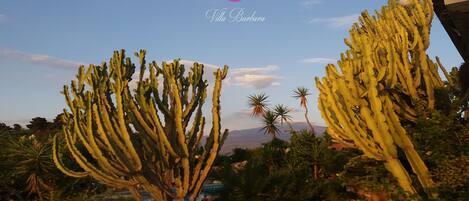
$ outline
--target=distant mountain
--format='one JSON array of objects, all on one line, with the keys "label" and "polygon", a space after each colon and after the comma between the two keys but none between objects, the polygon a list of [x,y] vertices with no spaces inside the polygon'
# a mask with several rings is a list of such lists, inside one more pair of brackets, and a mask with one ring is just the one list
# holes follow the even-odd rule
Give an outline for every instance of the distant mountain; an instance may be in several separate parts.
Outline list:
[{"label": "distant mountain", "polygon": [[[263,143],[270,141],[272,138],[270,135],[266,134],[262,131],[260,127],[259,128],[255,128],[240,130],[234,130],[230,131],[229,135],[221,149],[221,154],[227,154],[231,152],[235,148],[254,148],[258,147]],[[291,134],[286,131],[290,128],[285,124],[279,128],[281,132],[277,137],[283,140],[289,141]],[[299,122],[292,125],[295,130],[307,129],[308,127],[307,123]],[[321,126],[315,126],[316,135],[322,135],[326,128]]]}]

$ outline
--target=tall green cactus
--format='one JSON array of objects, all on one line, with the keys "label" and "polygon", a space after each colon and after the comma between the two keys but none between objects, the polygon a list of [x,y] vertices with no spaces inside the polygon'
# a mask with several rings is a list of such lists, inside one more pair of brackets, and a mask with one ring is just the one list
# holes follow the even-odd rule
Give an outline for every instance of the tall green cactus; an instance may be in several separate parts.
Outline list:
[{"label": "tall green cactus", "polygon": [[57,167],[67,175],[74,177],[90,176],[109,186],[129,189],[137,199],[142,200],[137,188],[142,187],[156,200],[182,200],[190,196],[191,201],[196,199],[228,132],[221,133],[220,116],[220,97],[222,81],[226,76],[228,67],[216,70],[212,100],[212,128],[204,146],[200,146],[204,134],[205,118],[202,114],[202,107],[207,96],[208,82],[203,79],[204,65],[195,63],[188,73],[177,59],[172,63],[163,63],[160,68],[155,61],[147,64],[145,58],[146,51],[142,50],[135,55],[139,58],[140,73],[134,91],[131,87],[135,66],[123,51],[115,51],[109,63],[104,63],[100,66],[91,65],[87,70],[81,65],[76,80],[72,81],[70,87],[64,86],[64,93],[70,112],[65,111],[63,132],[67,146],[73,158],[84,171],[78,172],[66,168],[60,160],[57,148],[57,136],[54,140],[54,161]]},{"label": "tall green cactus", "polygon": [[[402,4],[395,0],[391,1],[372,17],[366,12],[362,13],[358,23],[354,25],[350,31],[350,39],[345,41],[350,49],[343,53],[338,64],[341,71],[337,70],[336,66],[331,64],[326,67],[327,75],[321,81],[316,77],[316,84],[320,91],[319,102],[319,108],[328,126],[327,130],[334,140],[343,144],[359,148],[367,156],[384,162],[386,167],[397,179],[401,187],[405,190],[412,193],[416,192],[408,173],[397,156],[398,149],[402,150],[423,187],[429,192],[434,186],[428,170],[423,161],[416,151],[401,122],[406,121],[411,122],[416,120],[417,113],[414,108],[423,106],[429,110],[433,110],[435,102],[434,90],[445,85],[438,74],[438,67],[444,68],[430,59],[425,51],[429,46],[429,36],[433,13],[432,0],[409,0]],[[429,194],[436,196],[433,192]]]}]

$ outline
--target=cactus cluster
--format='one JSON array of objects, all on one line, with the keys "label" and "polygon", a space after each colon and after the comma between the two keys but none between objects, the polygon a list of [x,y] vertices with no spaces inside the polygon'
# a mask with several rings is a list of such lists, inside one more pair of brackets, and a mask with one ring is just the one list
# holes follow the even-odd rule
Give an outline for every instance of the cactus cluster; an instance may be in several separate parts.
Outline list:
[{"label": "cactus cluster", "polygon": [[448,74],[439,62],[435,62],[426,54],[426,50],[429,46],[430,29],[433,16],[432,0],[409,0],[404,3],[397,0],[390,0],[388,4],[371,17],[367,12],[363,12],[359,18],[359,22],[354,24],[350,31],[350,39],[346,39],[345,43],[349,48],[341,57],[338,62],[339,70],[334,64],[329,64],[326,68],[327,75],[321,80],[316,77],[316,84],[320,92],[319,101],[319,108],[328,126],[327,131],[337,142],[360,149],[367,156],[384,162],[386,167],[396,178],[402,188],[411,193],[417,193],[409,175],[398,157],[398,149],[402,150],[422,186],[432,196],[437,196],[430,191],[434,186],[428,170],[423,161],[416,151],[402,124],[403,121],[413,122],[417,117],[416,107],[422,107],[431,111],[435,106],[434,89],[445,86],[437,71],[440,67],[446,76]]},{"label": "cactus cluster", "polygon": [[75,177],[90,176],[111,187],[129,189],[137,200],[141,200],[139,191],[141,187],[151,195],[154,200],[195,200],[229,131],[221,132],[220,117],[220,97],[222,81],[226,76],[228,67],[216,70],[212,99],[212,127],[209,135],[205,141],[205,145],[201,146],[206,122],[201,110],[207,96],[208,82],[203,79],[204,65],[195,63],[189,72],[185,72],[185,67],[176,60],[172,63],[163,63],[161,67],[155,62],[146,63],[145,57],[146,51],[142,50],[135,54],[139,59],[140,72],[135,87],[132,79],[136,67],[123,51],[115,51],[110,61],[99,66],[91,65],[86,70],[82,65],[78,70],[77,80],[72,81],[70,87],[64,86],[64,93],[69,112],[65,110],[63,131],[66,145],[72,157],[83,170],[71,170],[64,166],[59,155],[57,136],[54,140],[54,161],[57,167],[67,175]]}]

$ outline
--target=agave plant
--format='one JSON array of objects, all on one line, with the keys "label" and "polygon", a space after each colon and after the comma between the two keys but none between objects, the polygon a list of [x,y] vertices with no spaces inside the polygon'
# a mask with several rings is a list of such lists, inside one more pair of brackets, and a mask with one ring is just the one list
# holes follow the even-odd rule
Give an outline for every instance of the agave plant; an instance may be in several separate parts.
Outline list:
[{"label": "agave plant", "polygon": [[264,93],[259,93],[261,94],[256,94],[248,96],[248,103],[249,105],[252,109],[252,116],[260,116],[264,115],[267,109],[268,105],[268,100],[269,96],[268,96]]},{"label": "agave plant", "polygon": [[278,104],[273,108],[273,112],[280,118],[280,125],[283,125],[284,122],[287,123],[291,131],[293,131],[293,127],[291,123],[292,117],[288,114],[292,111],[289,108],[282,104]]},{"label": "agave plant", "polygon": [[34,135],[31,135],[31,137],[18,140],[10,140],[6,145],[7,158],[9,158],[11,165],[15,167],[11,169],[13,174],[21,178],[25,178],[26,182],[26,189],[25,189],[29,196],[37,196],[37,199],[41,201],[48,197],[52,200],[54,191],[54,186],[51,181],[55,170],[51,156],[52,152],[51,143],[41,143],[35,139]]},{"label": "agave plant", "polygon": [[300,100],[300,106],[304,108],[305,109],[305,113],[304,115],[307,122],[310,128],[311,132],[315,133],[314,130],[314,128],[309,119],[308,114],[307,100],[307,96],[311,95],[308,88],[302,87],[298,87],[293,91],[294,93],[293,97],[294,97]]}]

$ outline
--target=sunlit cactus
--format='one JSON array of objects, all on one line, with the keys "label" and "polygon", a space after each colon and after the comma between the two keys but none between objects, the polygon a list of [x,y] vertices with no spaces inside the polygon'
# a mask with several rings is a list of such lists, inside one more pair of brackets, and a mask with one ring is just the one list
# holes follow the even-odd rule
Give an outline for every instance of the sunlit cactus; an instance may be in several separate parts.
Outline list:
[{"label": "sunlit cactus", "polygon": [[220,97],[222,81],[226,76],[228,67],[214,71],[214,83],[212,99],[212,128],[203,147],[201,143],[204,134],[205,118],[202,113],[202,107],[206,100],[208,83],[203,78],[204,66],[197,63],[187,73],[185,67],[176,60],[172,63],[163,63],[161,67],[155,62],[146,63],[145,57],[146,51],[142,49],[138,54],[140,72],[136,82],[132,82],[135,66],[123,51],[115,51],[109,63],[104,63],[100,66],[91,65],[86,70],[83,66],[78,70],[77,80],[72,81],[70,86],[64,86],[64,93],[69,110],[64,113],[64,139],[73,159],[84,170],[71,170],[65,167],[61,161],[57,147],[57,136],[54,140],[54,160],[57,167],[67,175],[75,177],[90,176],[111,187],[128,189],[137,200],[142,200],[139,191],[141,186],[155,200],[195,200],[229,131],[221,132],[220,117]]},{"label": "sunlit cactus", "polygon": [[360,149],[367,156],[384,162],[386,167],[397,179],[402,188],[411,193],[417,193],[410,177],[398,157],[398,149],[402,150],[424,189],[432,196],[436,196],[432,191],[434,185],[426,166],[416,151],[401,122],[406,121],[411,122],[416,120],[417,116],[416,107],[423,107],[428,111],[434,110],[435,104],[434,90],[443,87],[444,83],[437,72],[439,67],[447,74],[443,67],[429,58],[425,51],[429,46],[429,37],[433,13],[432,0],[410,0],[403,4],[396,0],[391,1],[372,17],[366,12],[362,13],[358,23],[354,24],[350,32],[350,38],[344,41],[350,48],[341,57],[338,63],[339,71],[335,65],[329,64],[326,69],[327,75],[321,80],[316,77],[316,83],[320,92],[319,101],[319,108],[328,126],[327,131],[337,142]]}]

